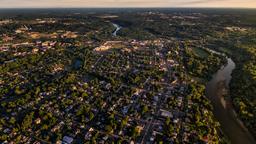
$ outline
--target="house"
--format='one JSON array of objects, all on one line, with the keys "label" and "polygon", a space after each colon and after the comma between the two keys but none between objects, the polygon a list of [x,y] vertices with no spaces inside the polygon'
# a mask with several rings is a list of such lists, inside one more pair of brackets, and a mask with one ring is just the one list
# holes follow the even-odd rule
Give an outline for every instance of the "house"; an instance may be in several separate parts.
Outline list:
[{"label": "house", "polygon": [[160,112],[161,110],[161,116],[166,117],[172,118],[173,116],[171,112],[164,110],[161,109]]},{"label": "house", "polygon": [[158,96],[154,96],[154,101],[158,102],[159,98]]},{"label": "house", "polygon": [[11,132],[12,131],[8,128],[6,128],[3,132],[7,134]]},{"label": "house", "polygon": [[71,144],[73,142],[73,138],[68,136],[64,136],[62,142],[65,144]]},{"label": "house", "polygon": [[183,102],[183,98],[182,97],[178,97],[178,101],[177,99],[178,103],[178,105],[180,108]]},{"label": "house", "polygon": [[0,21],[0,25],[8,24],[12,22],[12,20],[6,19],[7,20],[2,20]]},{"label": "house", "polygon": [[32,53],[36,53],[40,50],[37,48],[33,48],[32,51]]},{"label": "house", "polygon": [[[27,34],[33,39],[37,39],[41,37],[41,34],[38,32],[31,32]],[[18,32],[19,32],[19,31],[18,30]]]},{"label": "house", "polygon": [[135,129],[139,132],[137,133],[141,133],[144,128],[141,126],[136,126],[136,128]]},{"label": "house", "polygon": [[77,38],[78,36],[76,32],[75,32],[68,31],[60,36],[63,38]]},{"label": "house", "polygon": [[84,137],[86,139],[84,140],[89,140],[92,136],[92,132],[95,130],[92,128],[91,127],[87,133],[86,133]]},{"label": "house", "polygon": [[42,144],[38,141],[36,141],[32,144]]},{"label": "house", "polygon": [[108,136],[104,136],[103,139],[104,140],[106,141],[108,138]]},{"label": "house", "polygon": [[9,50],[9,47],[3,46],[1,48],[0,46],[0,51],[4,52]]},{"label": "house", "polygon": [[109,83],[104,87],[108,90],[111,88],[111,84]]},{"label": "house", "polygon": [[179,119],[177,118],[173,120],[173,123],[178,123],[179,121]]},{"label": "house", "polygon": [[35,121],[36,124],[40,124],[41,123],[41,119],[39,118],[38,117]]},{"label": "house", "polygon": [[8,35],[3,35],[2,40],[6,42],[8,41],[12,41],[14,38],[15,37],[6,36]]},{"label": "house", "polygon": [[122,110],[123,115],[124,114],[128,114],[127,113],[129,109],[128,105],[127,107],[126,105]]}]

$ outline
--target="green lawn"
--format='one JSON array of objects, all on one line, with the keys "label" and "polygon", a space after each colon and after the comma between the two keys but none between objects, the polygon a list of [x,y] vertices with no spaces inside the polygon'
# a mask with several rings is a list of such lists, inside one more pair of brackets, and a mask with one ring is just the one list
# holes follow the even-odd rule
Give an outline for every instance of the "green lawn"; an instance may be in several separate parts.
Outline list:
[{"label": "green lawn", "polygon": [[196,47],[191,49],[193,50],[193,52],[198,56],[202,58],[205,58],[209,56],[209,53],[206,51],[200,48]]}]

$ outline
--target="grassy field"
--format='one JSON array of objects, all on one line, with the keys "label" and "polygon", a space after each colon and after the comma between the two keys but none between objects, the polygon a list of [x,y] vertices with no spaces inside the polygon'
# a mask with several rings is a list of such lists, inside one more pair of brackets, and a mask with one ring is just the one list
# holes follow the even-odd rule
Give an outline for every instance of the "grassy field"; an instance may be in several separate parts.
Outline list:
[{"label": "grassy field", "polygon": [[206,51],[200,48],[196,47],[191,49],[194,51],[193,52],[198,56],[202,58],[207,58],[209,55],[210,54]]}]

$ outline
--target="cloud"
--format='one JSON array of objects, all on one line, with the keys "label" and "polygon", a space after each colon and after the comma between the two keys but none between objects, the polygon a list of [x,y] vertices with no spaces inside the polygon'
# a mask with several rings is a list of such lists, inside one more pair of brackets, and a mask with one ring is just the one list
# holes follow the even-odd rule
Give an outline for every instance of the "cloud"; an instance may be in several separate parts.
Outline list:
[{"label": "cloud", "polygon": [[251,8],[256,8],[256,1],[254,0],[183,0],[178,2],[177,5],[183,7],[218,7],[233,7],[231,8],[237,7],[242,8],[240,7]]},{"label": "cloud", "polygon": [[193,1],[185,1],[181,3],[186,4],[203,4],[215,1],[224,1],[222,0],[193,0],[195,1],[191,0]]}]

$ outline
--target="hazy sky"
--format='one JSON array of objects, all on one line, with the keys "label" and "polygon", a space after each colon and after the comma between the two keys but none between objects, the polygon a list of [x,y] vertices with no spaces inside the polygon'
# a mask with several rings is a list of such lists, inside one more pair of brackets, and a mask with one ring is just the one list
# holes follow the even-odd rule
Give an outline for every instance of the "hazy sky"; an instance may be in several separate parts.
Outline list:
[{"label": "hazy sky", "polygon": [[0,8],[17,8],[17,7],[21,8],[32,7],[36,8],[45,7],[239,7],[256,8],[256,0],[0,0]]}]

